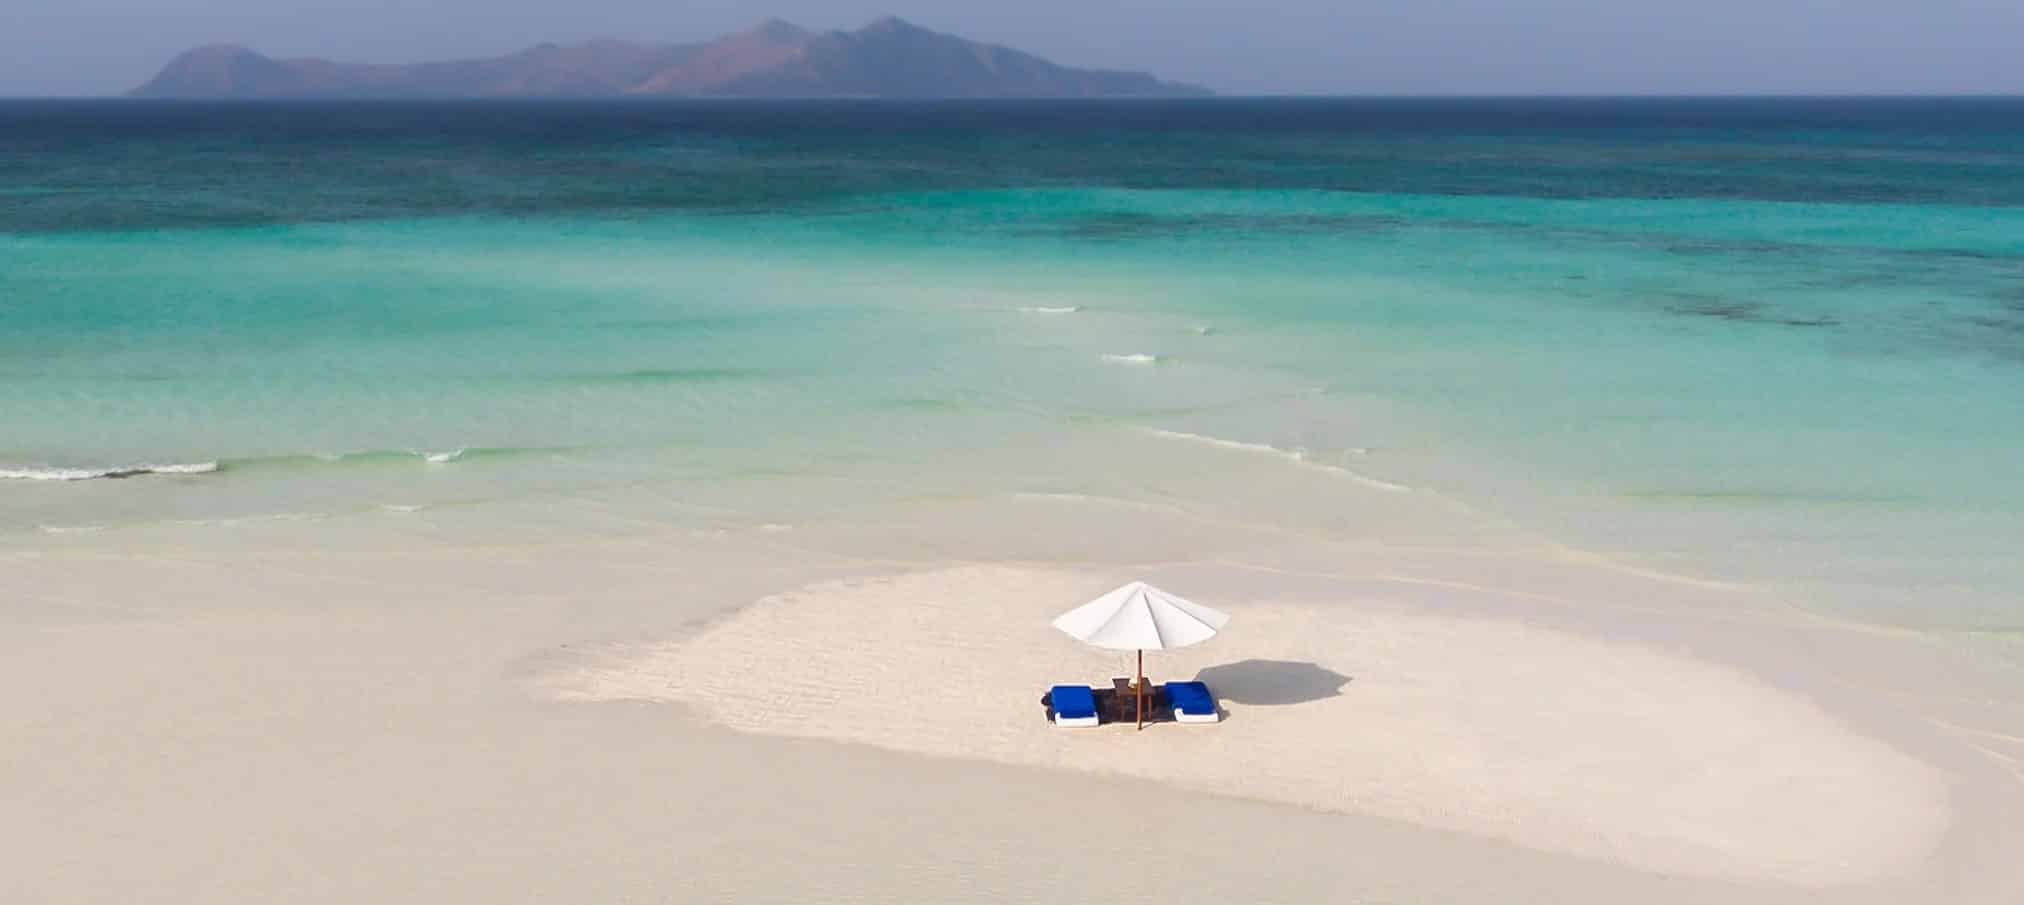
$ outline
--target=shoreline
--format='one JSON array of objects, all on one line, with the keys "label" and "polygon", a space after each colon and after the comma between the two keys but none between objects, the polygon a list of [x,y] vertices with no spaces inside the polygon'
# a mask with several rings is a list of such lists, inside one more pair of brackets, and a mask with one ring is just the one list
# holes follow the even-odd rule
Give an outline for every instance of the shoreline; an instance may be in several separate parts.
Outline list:
[{"label": "shoreline", "polygon": [[[389,545],[454,546],[495,536],[534,545],[643,536],[674,527],[700,534],[799,531],[824,537],[814,550],[845,549],[859,526],[909,525],[948,518],[935,509],[1012,511],[1082,505],[1158,512],[1189,523],[1193,539],[1141,549],[1089,531],[1081,553],[973,530],[991,514],[960,519],[948,560],[1181,561],[1236,537],[1238,547],[1270,541],[1361,543],[1393,552],[1546,557],[1709,591],[1757,595],[1833,623],[1965,635],[2006,632],[2006,597],[1990,594],[1991,577],[1958,586],[1915,584],[1916,574],[1858,588],[1861,573],[1835,574],[1851,551],[1815,562],[1818,544],[1786,539],[1753,553],[1745,544],[1725,559],[1692,552],[1718,543],[1725,524],[1749,523],[1751,512],[1681,513],[1623,505],[1597,488],[1579,490],[1550,483],[1528,490],[1507,464],[1478,474],[1446,452],[1430,472],[1400,468],[1430,440],[1426,424],[1392,423],[1372,431],[1416,438],[1412,450],[1349,449],[1339,463],[1301,447],[1160,427],[1130,419],[1085,425],[1063,416],[985,412],[915,425],[959,433],[1003,417],[1002,432],[963,448],[980,458],[963,467],[859,458],[817,467],[724,471],[729,449],[712,450],[705,468],[681,448],[544,449],[269,456],[252,461],[363,467],[263,468],[148,466],[160,472],[106,480],[0,480],[0,494],[23,505],[0,531],[0,548],[45,552],[159,548],[311,550],[380,533]],[[1920,548],[1920,569],[1971,563],[1981,550],[1967,542],[1942,560]],[[1637,544],[1614,542],[1662,523],[1670,527]],[[891,542],[899,560],[937,560]],[[1066,519],[1017,516],[1057,532]],[[1685,552],[1661,546],[1691,537]]]}]

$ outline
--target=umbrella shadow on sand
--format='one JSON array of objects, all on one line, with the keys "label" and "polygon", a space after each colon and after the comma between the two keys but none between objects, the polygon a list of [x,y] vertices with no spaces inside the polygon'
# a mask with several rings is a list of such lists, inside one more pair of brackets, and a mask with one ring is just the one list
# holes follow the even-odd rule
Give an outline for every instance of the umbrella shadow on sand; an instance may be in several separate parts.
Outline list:
[{"label": "umbrella shadow on sand", "polygon": [[1274,706],[1301,704],[1338,696],[1353,679],[1310,662],[1249,659],[1201,669],[1195,678],[1205,683],[1222,700],[1245,705]]}]

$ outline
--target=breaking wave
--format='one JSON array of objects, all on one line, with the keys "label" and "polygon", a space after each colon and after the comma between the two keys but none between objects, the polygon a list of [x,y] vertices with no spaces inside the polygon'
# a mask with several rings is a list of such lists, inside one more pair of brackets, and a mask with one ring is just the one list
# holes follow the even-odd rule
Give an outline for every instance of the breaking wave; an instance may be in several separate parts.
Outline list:
[{"label": "breaking wave", "polygon": [[99,479],[122,479],[153,475],[195,475],[212,473],[220,470],[221,464],[216,461],[194,463],[142,464],[94,468],[43,466],[0,466],[0,480],[61,481],[79,481]]},{"label": "breaking wave", "polygon": [[1192,433],[1143,427],[1144,432],[1157,437],[1191,442],[1223,449],[1274,456],[1303,467],[1324,471],[1344,477],[1362,485],[1389,492],[1410,492],[1410,487],[1362,474],[1342,466],[1312,461],[1304,450],[1289,450],[1261,443],[1231,440]]},{"label": "breaking wave", "polygon": [[564,448],[462,447],[449,449],[373,450],[343,453],[321,453],[223,459],[188,463],[152,463],[98,467],[43,465],[0,465],[0,480],[68,482],[102,479],[123,479],[150,476],[191,476],[217,473],[337,467],[398,466],[403,464],[444,465],[479,459],[497,459],[563,452]]}]

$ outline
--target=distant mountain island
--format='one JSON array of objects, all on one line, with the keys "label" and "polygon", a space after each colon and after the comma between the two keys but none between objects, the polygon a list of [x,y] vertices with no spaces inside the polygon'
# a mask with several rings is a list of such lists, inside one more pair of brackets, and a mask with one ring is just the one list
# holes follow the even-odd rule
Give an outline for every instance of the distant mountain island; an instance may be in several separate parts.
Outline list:
[{"label": "distant mountain island", "polygon": [[603,39],[574,45],[545,44],[505,56],[460,61],[406,64],[347,63],[316,58],[276,59],[237,45],[212,45],[184,52],[131,97],[231,99],[330,98],[522,98],[687,97],[807,98],[818,97],[943,98],[1187,97],[1209,95],[1204,88],[1161,80],[1142,72],[1070,68],[1006,47],[975,42],[888,17],[854,31],[814,32],[777,19],[704,43],[662,44]]}]

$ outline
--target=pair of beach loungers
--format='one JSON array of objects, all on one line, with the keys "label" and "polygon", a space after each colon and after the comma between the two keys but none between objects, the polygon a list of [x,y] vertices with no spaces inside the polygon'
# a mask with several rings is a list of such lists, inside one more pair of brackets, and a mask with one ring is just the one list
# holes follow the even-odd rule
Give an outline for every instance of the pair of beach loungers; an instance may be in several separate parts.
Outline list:
[{"label": "pair of beach loungers", "polygon": [[[1136,704],[1109,689],[1098,691],[1082,685],[1056,685],[1041,700],[1049,718],[1056,726],[1067,727],[1096,726],[1103,722],[1102,714],[1105,709],[1113,709],[1114,718]],[[1146,711],[1149,718],[1171,712],[1173,721],[1183,723],[1216,723],[1219,717],[1216,701],[1204,682],[1197,681],[1166,682],[1146,692]],[[1120,721],[1131,722],[1130,716],[1123,716]]]}]

